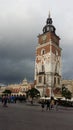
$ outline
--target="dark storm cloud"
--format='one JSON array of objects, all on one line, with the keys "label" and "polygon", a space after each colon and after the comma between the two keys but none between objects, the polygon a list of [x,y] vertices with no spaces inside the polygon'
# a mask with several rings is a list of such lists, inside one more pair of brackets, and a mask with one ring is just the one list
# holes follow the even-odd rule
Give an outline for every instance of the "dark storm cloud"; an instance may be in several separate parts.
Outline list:
[{"label": "dark storm cloud", "polygon": [[[46,20],[47,19],[49,10],[53,12],[50,13],[52,14],[53,22],[53,23],[56,28],[57,35],[59,35],[61,39],[60,45],[62,46],[62,56],[63,64],[62,62],[63,69],[62,67],[63,78],[73,78],[73,73],[72,66],[73,62],[72,58],[73,52],[72,50],[73,46],[73,35],[72,37],[73,31],[73,25],[71,21],[70,23],[70,20],[73,21],[73,14],[72,16],[73,9],[72,4],[73,6],[73,1],[71,0],[71,2],[66,0],[60,0],[62,1],[56,0],[54,4],[53,1],[54,0],[45,0],[36,0],[38,1],[31,0],[31,3],[33,4],[30,4],[29,0],[0,0],[0,82],[9,83],[14,83],[19,82],[25,78],[25,77],[30,81],[34,79],[34,72],[35,52],[36,46],[38,42],[38,41],[37,37],[39,33],[42,33],[42,29],[45,24]],[[66,3],[66,7],[65,5]]]},{"label": "dark storm cloud", "polygon": [[62,70],[63,78],[66,79],[73,79],[73,48],[72,50],[73,46],[71,42],[70,44],[67,40],[68,44],[67,42],[65,46],[65,44],[61,47],[63,48],[62,53]]},{"label": "dark storm cloud", "polygon": [[34,67],[35,51],[36,42],[37,36],[35,35],[39,35],[37,33],[37,28],[35,31],[35,27],[38,20],[34,15],[34,19],[31,18],[33,17],[28,17],[28,22],[27,19],[23,18],[23,20],[18,17],[10,16],[10,19],[8,16],[5,23],[1,26],[0,34],[0,82],[10,83],[13,82],[20,82],[21,79],[22,81],[25,77],[30,81],[34,80]]},{"label": "dark storm cloud", "polygon": [[14,81],[19,82],[21,79],[22,81],[25,77],[29,80],[33,80],[34,78],[34,66],[35,50],[35,46],[36,44],[34,40],[31,35],[31,33],[29,37],[29,33],[27,31],[27,38],[25,33],[24,36],[20,36],[20,35],[15,37],[15,38],[12,37],[6,38],[3,40],[2,41],[0,44],[0,81],[2,81],[2,80],[7,83],[8,81],[8,83],[11,82],[16,82]]},{"label": "dark storm cloud", "polygon": [[6,40],[1,43],[0,44],[0,80],[2,80],[2,79],[7,82],[7,81],[9,82],[13,81],[11,82],[17,81],[17,82],[24,78],[25,77],[29,79],[30,80],[34,79],[33,78],[34,72],[34,66],[35,50],[35,44],[33,39],[27,38],[30,36],[27,36],[25,41],[25,37],[19,37],[12,40],[13,39],[4,39]]}]

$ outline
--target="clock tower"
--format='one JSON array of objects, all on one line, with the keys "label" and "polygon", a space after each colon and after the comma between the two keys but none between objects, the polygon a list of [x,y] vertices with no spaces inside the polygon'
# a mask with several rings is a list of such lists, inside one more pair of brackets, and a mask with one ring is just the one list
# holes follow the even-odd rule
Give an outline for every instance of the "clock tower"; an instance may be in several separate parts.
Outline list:
[{"label": "clock tower", "polygon": [[54,91],[53,90],[58,87],[61,87],[61,52],[62,48],[61,50],[59,43],[60,39],[58,35],[57,37],[55,30],[56,32],[56,28],[53,26],[52,22],[53,23],[52,19],[49,13],[49,15],[46,21],[46,25],[43,28],[43,33],[38,35],[38,44],[36,48],[36,52],[35,67],[35,86],[40,92],[41,96],[52,96],[54,95]]}]

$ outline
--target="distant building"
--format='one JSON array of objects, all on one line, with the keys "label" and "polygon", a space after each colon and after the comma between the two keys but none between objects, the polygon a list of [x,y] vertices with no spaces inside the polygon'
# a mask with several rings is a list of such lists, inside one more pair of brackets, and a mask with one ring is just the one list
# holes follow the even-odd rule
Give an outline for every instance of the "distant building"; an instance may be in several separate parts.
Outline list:
[{"label": "distant building", "polygon": [[31,85],[27,82],[27,79],[24,79],[20,85],[21,87],[21,91],[24,92],[29,91],[27,90],[31,89]]},{"label": "distant building", "polygon": [[52,96],[54,95],[53,90],[53,89],[57,87],[61,87],[61,68],[62,70],[61,65],[61,51],[62,49],[60,47],[60,42],[59,44],[60,39],[58,35],[57,37],[55,30],[56,32],[56,28],[55,28],[52,23],[52,19],[49,13],[49,15],[46,21],[46,25],[43,28],[43,33],[38,35],[38,44],[36,48],[36,52],[35,67],[35,86],[40,92],[42,97],[43,96]]},{"label": "distant building", "polygon": [[26,90],[27,92],[30,88],[31,90],[31,86],[32,87],[30,83],[27,83],[29,82],[25,79],[19,84],[11,84],[7,86],[3,87],[0,88],[0,93],[1,95],[3,91],[9,89],[7,90],[11,90],[13,95],[18,95],[16,94],[21,95],[19,94],[25,95],[26,94]]},{"label": "distant building", "polygon": [[6,87],[7,86],[0,86],[0,94],[1,96],[4,90],[5,92]]}]

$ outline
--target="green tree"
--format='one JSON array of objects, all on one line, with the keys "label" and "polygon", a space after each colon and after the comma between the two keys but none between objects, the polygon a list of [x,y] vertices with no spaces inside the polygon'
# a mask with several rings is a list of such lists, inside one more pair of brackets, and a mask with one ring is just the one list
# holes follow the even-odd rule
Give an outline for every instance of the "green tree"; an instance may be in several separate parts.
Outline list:
[{"label": "green tree", "polygon": [[32,88],[26,92],[27,98],[29,95],[32,99],[32,102],[31,102],[33,105],[33,98],[36,97],[36,99],[39,95],[40,97],[40,93],[36,88]]},{"label": "green tree", "polygon": [[7,89],[2,92],[5,94],[11,94],[11,90],[10,90]]},{"label": "green tree", "polygon": [[71,99],[72,95],[72,93],[67,89],[69,88],[66,88],[63,84],[62,89],[62,96],[66,98],[67,99]]}]

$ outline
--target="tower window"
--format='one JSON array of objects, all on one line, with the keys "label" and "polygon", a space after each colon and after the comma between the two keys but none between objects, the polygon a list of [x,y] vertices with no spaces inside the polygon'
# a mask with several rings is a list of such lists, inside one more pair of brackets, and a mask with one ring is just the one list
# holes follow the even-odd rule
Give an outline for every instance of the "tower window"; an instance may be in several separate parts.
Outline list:
[{"label": "tower window", "polygon": [[56,77],[54,77],[54,86],[56,83]]},{"label": "tower window", "polygon": [[44,65],[42,65],[42,72],[44,72]]},{"label": "tower window", "polygon": [[58,51],[56,49],[56,56],[58,56]]},{"label": "tower window", "polygon": [[39,83],[42,83],[42,78],[43,77],[39,76]]},{"label": "tower window", "polygon": [[46,79],[44,75],[44,84],[46,84]]},{"label": "tower window", "polygon": [[58,77],[58,84],[60,84],[60,79]]},{"label": "tower window", "polygon": [[47,31],[49,31],[49,27],[47,27]]},{"label": "tower window", "polygon": [[45,33],[45,27],[43,30],[43,33]]},{"label": "tower window", "polygon": [[42,51],[41,49],[41,54],[44,55],[45,53],[45,49],[43,49]]}]

